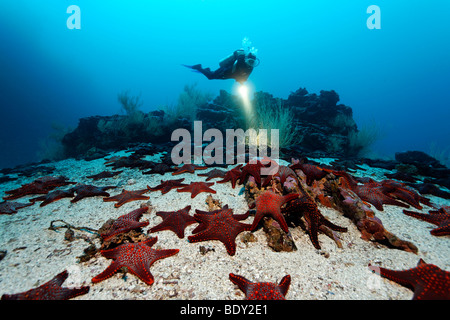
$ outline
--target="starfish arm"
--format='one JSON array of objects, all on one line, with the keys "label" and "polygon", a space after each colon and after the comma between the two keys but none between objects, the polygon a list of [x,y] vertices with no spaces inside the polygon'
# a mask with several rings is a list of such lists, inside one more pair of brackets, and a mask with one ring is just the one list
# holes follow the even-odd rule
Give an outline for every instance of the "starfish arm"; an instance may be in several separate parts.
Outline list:
[{"label": "starfish arm", "polygon": [[65,197],[72,197],[74,196],[73,192],[66,192],[62,193],[63,192],[56,194],[45,197],[46,198],[42,200],[44,201],[40,204],[40,207],[42,207],[54,202],[61,199]]},{"label": "starfish arm", "polygon": [[430,231],[431,234],[435,236],[439,236],[450,235],[450,219],[447,219],[440,224],[439,227],[434,229]]},{"label": "starfish arm", "polygon": [[188,206],[183,209],[178,211],[170,212],[157,212],[156,214],[164,220],[159,224],[151,228],[150,231],[151,233],[160,231],[169,230],[175,232],[180,239],[184,238],[184,232],[185,228],[189,225],[198,222],[194,218],[188,214],[192,206]]},{"label": "starfish arm", "polygon": [[237,221],[237,225],[243,228],[229,229],[225,230],[225,231],[222,235],[218,237],[221,242],[225,245],[227,252],[230,256],[234,256],[236,252],[236,244],[235,239],[237,235],[246,229],[246,227],[242,224],[238,222]]},{"label": "starfish arm", "polygon": [[154,283],[154,278],[150,271],[150,268],[153,263],[158,260],[163,259],[176,254],[179,252],[179,249],[166,249],[164,250],[159,250],[155,251],[155,255],[150,259],[147,260],[140,263],[132,264],[127,266],[128,270],[135,275],[140,279],[146,283],[146,284],[151,285]]},{"label": "starfish arm", "polygon": [[124,189],[123,188],[121,193],[114,196],[110,196],[102,199],[106,202],[111,201],[116,201],[120,200],[121,196],[127,191]]},{"label": "starfish arm", "polygon": [[[278,216],[273,218],[276,220],[277,220],[281,227],[284,232],[288,233],[289,231],[287,223],[280,211],[279,215],[278,213],[277,215]],[[277,210],[279,211],[281,210]]]},{"label": "starfish arm", "polygon": [[265,215],[261,214],[258,214],[258,212],[255,216],[251,226],[251,229],[252,231],[255,230],[258,225],[260,221],[263,217]]},{"label": "starfish arm", "polygon": [[248,218],[250,213],[250,211],[249,209],[246,213],[242,214],[234,214],[233,217],[235,219],[239,221],[240,221],[244,220]]},{"label": "starfish arm", "polygon": [[123,264],[116,260],[117,261],[114,261],[102,272],[96,276],[91,279],[92,284],[93,283],[97,283],[109,278],[115,274],[123,265]]},{"label": "starfish arm", "polygon": [[264,216],[270,216],[280,224],[280,226],[284,232],[288,233],[289,232],[287,223],[286,222],[284,218],[279,209],[275,213],[271,212],[265,212],[263,211],[257,212],[251,225],[251,229],[252,231],[256,229],[261,220]]},{"label": "starfish arm", "polygon": [[135,210],[134,210],[127,214],[127,218],[131,220],[139,220],[145,212],[147,212],[149,207],[148,206],[144,206],[144,207],[139,208]]},{"label": "starfish arm", "polygon": [[188,241],[192,243],[205,241],[208,240],[220,240],[208,234],[208,229],[207,231],[208,225],[204,225],[200,230],[200,225],[195,229],[198,229],[194,235],[188,236]]},{"label": "starfish arm", "polygon": [[209,183],[199,182],[193,182],[188,186],[178,189],[177,188],[177,192],[191,192],[191,198],[193,198],[202,192],[207,192],[215,194],[217,192],[209,187],[215,184],[214,183],[214,182]]},{"label": "starfish arm", "polygon": [[230,273],[229,276],[229,278],[231,281],[232,282],[239,287],[239,289],[245,293],[247,292],[247,289],[251,282],[245,278],[241,276]]},{"label": "starfish arm", "polygon": [[420,213],[407,210],[403,210],[403,213],[407,215],[424,221],[438,225],[439,225],[442,219],[441,217],[440,219],[440,215],[433,215]]},{"label": "starfish arm", "polygon": [[211,220],[211,213],[212,215],[214,211],[210,213],[196,209],[196,214],[194,214],[194,218],[199,224],[192,232],[192,234],[196,234],[206,229],[210,220]]},{"label": "starfish arm", "polygon": [[137,195],[131,198],[123,199],[120,200],[113,206],[117,208],[121,206],[126,203],[133,201],[140,200],[147,200],[151,198],[149,196]]},{"label": "starfish arm", "polygon": [[299,197],[299,194],[287,194],[289,195],[285,195],[283,198],[282,204],[286,203]]},{"label": "starfish arm", "polygon": [[334,224],[324,217],[322,216],[320,220],[320,224],[322,224],[331,229],[335,231],[343,232],[347,232],[349,230],[345,227],[341,227],[337,225]]},{"label": "starfish arm", "polygon": [[129,272],[130,272],[136,276],[144,282],[149,285],[152,285],[154,282],[154,278],[149,269],[153,261],[149,262],[144,262],[138,263],[128,266],[127,267]]},{"label": "starfish arm", "polygon": [[171,230],[175,232],[179,238],[184,238],[184,230],[179,231],[181,230],[176,229],[172,226],[167,223],[167,222],[164,221],[159,224],[151,228],[149,231],[151,233],[159,232],[160,231]]},{"label": "starfish arm", "polygon": [[76,288],[65,288],[61,287],[62,283],[67,279],[68,275],[67,269],[63,271],[54,277],[54,278],[39,287],[21,293],[15,294],[5,294],[0,298],[3,300],[65,300],[73,298],[80,295],[88,293],[90,288],[89,286]]},{"label": "starfish arm", "polygon": [[45,284],[46,285],[54,286],[59,287],[62,285],[67,278],[68,277],[68,273],[67,270],[64,270],[64,271],[55,276],[55,277]]},{"label": "starfish arm", "polygon": [[393,281],[406,287],[412,288],[416,285],[416,281],[412,275],[411,269],[409,270],[395,271],[397,270],[390,270],[385,268],[373,266],[369,265],[369,269],[376,273],[380,275],[380,276]]},{"label": "starfish arm", "polygon": [[[424,286],[417,286],[414,291],[414,294],[412,300],[434,300],[437,298],[433,297],[432,296],[432,289]],[[427,296],[431,293],[431,297]]]},{"label": "starfish arm", "polygon": [[309,233],[310,239],[316,249],[321,249],[321,247],[318,240],[318,223],[314,222],[312,222],[311,221],[309,229],[310,227]]},{"label": "starfish arm", "polygon": [[291,278],[290,275],[285,275],[281,280],[278,286],[280,290],[284,297],[286,295],[289,288],[291,282]]}]

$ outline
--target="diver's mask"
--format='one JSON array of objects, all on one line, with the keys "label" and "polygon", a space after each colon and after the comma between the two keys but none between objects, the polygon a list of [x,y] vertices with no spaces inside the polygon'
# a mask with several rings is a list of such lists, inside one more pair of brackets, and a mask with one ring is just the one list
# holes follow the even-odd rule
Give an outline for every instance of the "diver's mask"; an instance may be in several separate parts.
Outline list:
[{"label": "diver's mask", "polygon": [[258,66],[260,62],[258,58],[254,55],[255,54],[250,53],[245,57],[245,62],[249,67],[253,68]]}]

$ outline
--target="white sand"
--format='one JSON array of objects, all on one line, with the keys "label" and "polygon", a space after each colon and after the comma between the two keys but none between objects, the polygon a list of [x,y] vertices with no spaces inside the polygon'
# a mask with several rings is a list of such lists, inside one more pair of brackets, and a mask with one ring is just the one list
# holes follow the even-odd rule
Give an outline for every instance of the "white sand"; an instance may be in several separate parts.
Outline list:
[{"label": "white sand", "polygon": [[[429,232],[434,225],[404,215],[399,207],[384,205],[384,212],[375,211],[387,230],[405,240],[412,241],[419,249],[418,255],[385,247],[378,244],[362,240],[356,226],[339,212],[333,209],[321,208],[321,212],[334,223],[348,228],[348,232],[341,234],[343,249],[339,249],[333,241],[324,234],[318,235],[322,250],[314,249],[307,233],[299,228],[291,229],[298,251],[277,253],[268,247],[263,229],[254,232],[258,242],[243,244],[239,235],[236,240],[237,248],[235,256],[229,256],[220,241],[189,243],[186,239],[197,224],[189,226],[185,231],[185,239],[179,239],[171,230],[150,234],[159,238],[154,247],[165,249],[181,249],[177,255],[155,262],[150,270],[155,278],[155,283],[150,287],[130,273],[124,278],[121,272],[97,284],[92,284],[91,279],[105,269],[112,262],[99,254],[86,263],[77,263],[77,258],[89,244],[81,239],[70,242],[64,240],[65,228],[57,232],[48,229],[51,221],[61,219],[75,226],[83,226],[98,229],[108,218],[116,218],[137,208],[147,201],[134,201],[114,209],[114,202],[103,202],[102,197],[86,198],[72,205],[69,198],[62,199],[41,208],[39,202],[12,215],[0,215],[0,250],[7,250],[7,255],[0,263],[0,294],[22,292],[43,284],[65,269],[69,270],[69,277],[63,285],[67,287],[91,285],[90,292],[75,299],[243,299],[244,295],[228,278],[229,273],[239,274],[253,281],[279,282],[283,276],[290,273],[292,281],[286,299],[411,299],[413,294],[411,290],[371,273],[367,267],[369,263],[400,270],[415,267],[420,258],[450,272],[450,247],[449,237],[434,237]],[[135,190],[158,185],[161,179],[186,178],[185,182],[206,180],[190,173],[174,177],[169,173],[163,175],[144,175],[136,169],[127,169],[115,178],[93,181],[83,177],[106,170],[104,158],[89,162],[70,159],[52,164],[58,169],[53,175],[61,174],[75,181],[100,186],[113,184],[119,187],[108,191],[113,195],[120,193],[122,189]],[[160,223],[161,219],[154,212],[176,210],[192,205],[191,214],[197,209],[208,210],[205,201],[208,193],[201,193],[192,200],[189,193],[180,193],[173,190],[162,196],[160,192],[149,192],[150,202],[154,209],[150,214],[146,214],[140,219],[149,221],[148,229]],[[247,204],[239,186],[232,190],[230,183],[213,185],[217,193],[213,197],[228,205],[238,214],[247,212]],[[5,196],[4,191],[16,188],[37,178],[33,177],[0,185],[0,197]],[[382,173],[388,171],[367,167],[370,171],[361,174],[383,180]],[[431,196],[432,202],[441,205],[450,205],[450,201]],[[199,250],[200,245],[214,250],[202,255]],[[24,202],[35,196],[28,196],[13,201]],[[76,232],[77,235],[93,236],[86,232]],[[254,217],[249,217],[244,223],[251,223]],[[425,207],[421,212],[427,212],[431,208]],[[98,248],[101,241],[95,240]]]}]

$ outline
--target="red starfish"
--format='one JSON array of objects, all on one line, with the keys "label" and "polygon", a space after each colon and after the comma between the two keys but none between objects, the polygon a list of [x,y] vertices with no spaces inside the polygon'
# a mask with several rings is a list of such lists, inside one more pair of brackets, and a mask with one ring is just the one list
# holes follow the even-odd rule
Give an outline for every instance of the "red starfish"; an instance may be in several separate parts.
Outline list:
[{"label": "red starfish", "polygon": [[210,212],[206,212],[197,210],[194,216],[197,222],[201,223],[193,232],[195,234],[188,237],[189,242],[196,242],[212,240],[219,240],[224,244],[229,255],[233,256],[236,251],[236,246],[235,239],[238,234],[242,232],[250,229],[251,225],[240,223],[233,214],[233,211],[226,206],[224,208]]},{"label": "red starfish", "polygon": [[105,270],[90,280],[94,283],[97,283],[106,279],[112,276],[122,267],[127,267],[128,271],[134,274],[148,285],[152,285],[154,281],[154,278],[149,269],[155,261],[177,254],[180,250],[174,249],[156,250],[151,248],[157,241],[157,237],[154,237],[147,240],[136,243],[125,243],[113,249],[103,250],[101,252],[104,257],[114,260]]},{"label": "red starfish", "polygon": [[[228,205],[224,205],[221,209],[219,209],[211,211],[203,211],[196,209],[196,213],[197,213],[201,215],[213,215],[218,213],[223,210],[227,210],[229,209]],[[248,218],[250,212],[248,211],[244,214],[233,214],[233,218],[238,221],[240,221],[244,220]],[[203,222],[198,225],[192,232],[192,234],[195,234],[206,229],[207,227],[207,223]]]},{"label": "red starfish", "polygon": [[198,176],[203,176],[207,177],[206,181],[208,181],[212,179],[219,178],[224,178],[224,177],[226,173],[225,171],[217,169],[214,169],[204,174],[198,174]]},{"label": "red starfish", "polygon": [[320,226],[323,225],[335,231],[343,232],[347,232],[347,228],[338,226],[332,223],[325,218],[321,213],[316,203],[308,196],[305,195],[296,199],[295,199],[287,204],[283,212],[298,213],[304,213],[306,219],[307,219],[309,227],[309,233],[311,241],[316,249],[321,249],[318,239],[318,231]]},{"label": "red starfish", "polygon": [[248,175],[252,175],[254,177],[255,181],[258,185],[261,185],[261,168],[265,167],[264,166],[258,159],[256,163],[247,163],[241,170],[240,182],[241,184],[244,182]]},{"label": "red starfish", "polygon": [[0,203],[0,214],[12,214],[17,213],[17,210],[25,207],[30,206],[34,204],[34,202],[28,203],[10,202],[4,201]]},{"label": "red starfish", "polygon": [[77,288],[65,288],[61,287],[61,286],[68,276],[67,270],[64,270],[49,281],[38,287],[21,293],[13,294],[6,294],[2,295],[2,300],[65,300],[73,298],[77,296],[85,294],[89,292],[90,287],[88,286]]},{"label": "red starfish", "polygon": [[304,163],[297,162],[297,163],[291,165],[290,167],[293,171],[299,169],[305,174],[306,178],[306,182],[308,186],[311,186],[314,180],[320,180],[325,177],[328,173],[328,172],[321,168],[315,165]]},{"label": "red starfish", "polygon": [[50,189],[46,188],[43,186],[39,184],[30,183],[28,184],[22,185],[21,187],[13,190],[5,191],[6,194],[11,194],[2,198],[5,200],[12,200],[20,198],[27,195],[44,194],[48,193]]},{"label": "red starfish", "polygon": [[300,195],[298,194],[290,194],[283,196],[277,194],[270,190],[268,190],[263,193],[259,195],[255,202],[256,210],[256,214],[252,225],[251,230],[255,230],[259,222],[264,216],[269,215],[279,223],[283,231],[288,232],[288,227],[286,222],[281,212],[281,207],[283,204],[296,198]]},{"label": "red starfish", "polygon": [[189,172],[190,173],[194,173],[195,170],[201,170],[208,169],[208,167],[206,166],[200,166],[192,164],[184,164],[183,166],[178,168],[175,172],[172,172],[172,175],[176,175]]},{"label": "red starfish", "polygon": [[147,188],[139,190],[132,191],[128,191],[124,189],[123,189],[121,193],[117,195],[105,198],[103,198],[103,201],[107,202],[112,201],[117,201],[117,203],[113,206],[117,208],[128,202],[132,201],[141,200],[147,200],[151,198],[147,196],[143,196],[142,194],[147,192],[150,190]]},{"label": "red starfish", "polygon": [[46,188],[50,188],[52,189],[57,187],[66,186],[70,184],[76,184],[76,182],[70,182],[68,178],[63,176],[46,176],[36,179],[33,183],[37,184],[41,184]]},{"label": "red starfish", "polygon": [[421,199],[420,195],[406,185],[397,181],[391,180],[384,180],[380,183],[382,186],[382,192],[391,197],[399,199],[407,203],[417,209],[421,211],[422,207],[420,204]]},{"label": "red starfish", "polygon": [[74,191],[71,189],[67,190],[55,190],[50,192],[46,195],[31,199],[29,200],[32,201],[42,201],[40,205],[40,207],[46,206],[47,205],[60,199],[70,197],[74,197]]},{"label": "red starfish", "polygon": [[191,198],[193,198],[202,192],[207,192],[215,194],[217,192],[209,187],[215,184],[214,183],[214,182],[209,183],[205,182],[192,182],[191,184],[185,187],[178,189],[177,188],[177,192],[191,192]]},{"label": "red starfish", "polygon": [[151,233],[164,230],[171,230],[176,233],[179,238],[184,238],[184,231],[187,226],[197,222],[193,216],[189,215],[189,212],[192,206],[186,206],[185,208],[177,211],[168,212],[160,211],[155,214],[159,216],[164,220],[159,224],[149,230],[150,234]]},{"label": "red starfish", "polygon": [[3,198],[5,200],[13,200],[27,195],[40,194],[47,194],[51,190],[55,188],[60,186],[64,186],[70,184],[75,184],[75,182],[69,182],[67,177],[62,176],[58,176],[54,177],[50,176],[46,176],[37,179],[30,183],[23,185],[19,188],[13,190],[5,191],[5,193],[10,195]]},{"label": "red starfish", "polygon": [[121,216],[114,221],[111,227],[106,234],[100,234],[105,242],[110,239],[116,235],[121,233],[125,233],[135,229],[145,227],[150,223],[147,221],[143,222],[139,222],[139,220],[142,216],[148,209],[148,207],[143,207],[132,211],[127,214]]},{"label": "red starfish", "polygon": [[147,186],[147,187],[150,191],[154,191],[161,190],[162,194],[164,194],[175,188],[184,187],[182,186],[187,186],[187,184],[181,183],[186,179],[184,178],[180,179],[168,180],[165,180],[167,181],[161,180],[161,184],[157,185],[159,186],[151,187]]},{"label": "red starfish", "polygon": [[103,172],[93,175],[92,175],[86,177],[95,180],[96,180],[113,177],[123,172],[124,171],[109,172],[111,171],[103,171]]},{"label": "red starfish", "polygon": [[158,174],[163,175],[167,172],[172,172],[176,170],[172,168],[172,167],[164,163],[157,163],[152,169],[148,171],[142,172],[142,174]]},{"label": "red starfish", "polygon": [[257,283],[251,282],[242,276],[231,273],[229,275],[229,279],[235,284],[244,292],[246,296],[246,300],[284,300],[290,285],[291,279],[290,275],[287,275],[282,278],[279,284],[268,282],[259,282]]},{"label": "red starfish", "polygon": [[115,188],[115,186],[109,186],[99,187],[91,185],[78,185],[80,186],[76,186],[71,189],[72,190],[78,194],[70,201],[73,203],[87,197],[100,196],[104,196],[109,197],[109,193],[105,191],[109,189]]},{"label": "red starfish", "polygon": [[240,169],[242,166],[242,164],[239,165],[226,173],[225,174],[223,180],[217,181],[217,183],[224,183],[230,181],[231,181],[232,185],[232,187],[234,190],[237,180],[239,180],[241,176],[241,172]]},{"label": "red starfish", "polygon": [[435,265],[426,263],[421,259],[420,259],[416,268],[399,271],[391,270],[379,267],[373,266],[369,264],[369,269],[383,277],[396,282],[404,286],[411,288],[414,292],[413,300],[450,300],[450,272],[441,269]]},{"label": "red starfish", "polygon": [[394,199],[387,195],[382,192],[382,187],[377,183],[369,183],[362,185],[357,185],[353,191],[363,200],[375,206],[378,210],[383,211],[383,204],[396,205],[402,207],[409,208],[409,206],[401,202]]},{"label": "red starfish", "polygon": [[429,211],[430,214],[425,214],[411,211],[407,210],[403,210],[403,213],[409,216],[432,223],[439,227],[430,231],[431,234],[437,236],[450,235],[450,206],[446,206],[439,209],[438,211],[432,210]]},{"label": "red starfish", "polygon": [[281,165],[279,166],[278,167],[278,171],[274,175],[270,175],[266,177],[262,186],[265,187],[269,185],[271,181],[274,177],[278,177],[280,181],[281,185],[283,185],[286,181],[286,180],[289,176],[294,178],[294,179],[298,181],[297,176],[294,171],[290,168],[286,166]]}]

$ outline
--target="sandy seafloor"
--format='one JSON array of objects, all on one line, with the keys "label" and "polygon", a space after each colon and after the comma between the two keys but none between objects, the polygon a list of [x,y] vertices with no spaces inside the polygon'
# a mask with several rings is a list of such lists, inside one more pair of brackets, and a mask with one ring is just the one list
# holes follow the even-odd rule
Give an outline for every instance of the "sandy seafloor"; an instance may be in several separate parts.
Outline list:
[{"label": "sandy seafloor", "polygon": [[[144,232],[163,221],[154,212],[178,210],[188,205],[192,206],[190,214],[194,214],[195,209],[208,210],[205,200],[209,193],[201,193],[191,200],[191,193],[179,193],[174,189],[164,195],[159,192],[147,192],[150,200],[128,202],[118,209],[114,207],[114,202],[103,202],[102,197],[85,198],[76,203],[70,203],[70,198],[62,199],[43,207],[37,202],[32,206],[21,209],[14,215],[0,215],[0,250],[7,250],[6,256],[0,263],[0,295],[22,292],[43,284],[65,269],[69,271],[69,278],[64,282],[63,287],[90,286],[90,292],[74,299],[154,299],[239,300],[244,298],[244,294],[229,280],[229,273],[239,274],[254,282],[279,282],[283,276],[290,274],[292,280],[286,298],[290,300],[321,299],[411,299],[414,294],[411,290],[371,273],[368,268],[369,263],[392,269],[401,270],[415,267],[420,258],[450,272],[450,240],[448,236],[436,237],[428,233],[435,225],[404,215],[400,207],[385,205],[382,212],[372,208],[388,230],[402,239],[413,242],[419,249],[418,254],[388,248],[379,244],[362,240],[359,231],[351,221],[336,210],[320,207],[322,214],[335,224],[349,228],[347,233],[340,233],[343,249],[339,249],[333,240],[322,234],[318,234],[322,249],[315,250],[307,233],[298,227],[290,230],[298,250],[293,252],[275,252],[267,246],[266,236],[262,228],[253,233],[258,241],[245,244],[241,239],[241,234],[236,238],[237,250],[234,256],[228,255],[224,245],[218,241],[189,243],[187,239],[196,224],[187,227],[184,238],[180,239],[170,230],[150,234],[159,238],[153,248],[180,249],[178,254],[155,262],[150,269],[155,279],[154,285],[149,286],[132,274],[117,273],[110,278],[96,284],[91,284],[91,279],[105,269],[112,261],[98,254],[87,262],[79,263],[77,258],[89,244],[83,238],[69,242],[64,239],[65,228],[57,232],[48,229],[51,221],[60,219],[72,225],[98,229],[108,218],[116,218],[133,210],[147,202],[154,208],[151,212],[144,214],[140,221],[149,221],[149,226],[144,228]],[[49,164],[57,168],[53,175],[64,175],[72,181],[100,186],[117,185],[116,189],[109,190],[110,195],[116,195],[124,189],[135,190],[158,185],[162,179],[185,178],[185,183],[207,179],[190,173],[174,176],[170,173],[149,175],[143,175],[138,169],[126,169],[116,177],[94,181],[85,177],[111,168],[104,166],[105,159],[89,161],[70,159]],[[212,196],[233,209],[235,214],[245,213],[248,208],[240,185],[233,189],[230,183],[216,184],[212,188],[218,192]],[[0,197],[5,196],[4,191],[14,189],[39,177],[39,175],[0,185]],[[386,170],[364,166],[367,170],[354,174],[382,180]],[[437,206],[450,205],[450,200],[427,195]],[[198,249],[202,246],[215,250],[202,254]],[[36,196],[27,196],[13,201],[25,202]],[[76,232],[76,235],[94,236],[86,232]],[[250,216],[244,223],[251,223],[254,216]],[[426,213],[431,208],[424,206],[422,212]],[[111,155],[126,155],[130,153],[120,152]],[[101,242],[97,238],[95,243],[98,248]],[[195,172],[204,173],[209,170]]]}]

